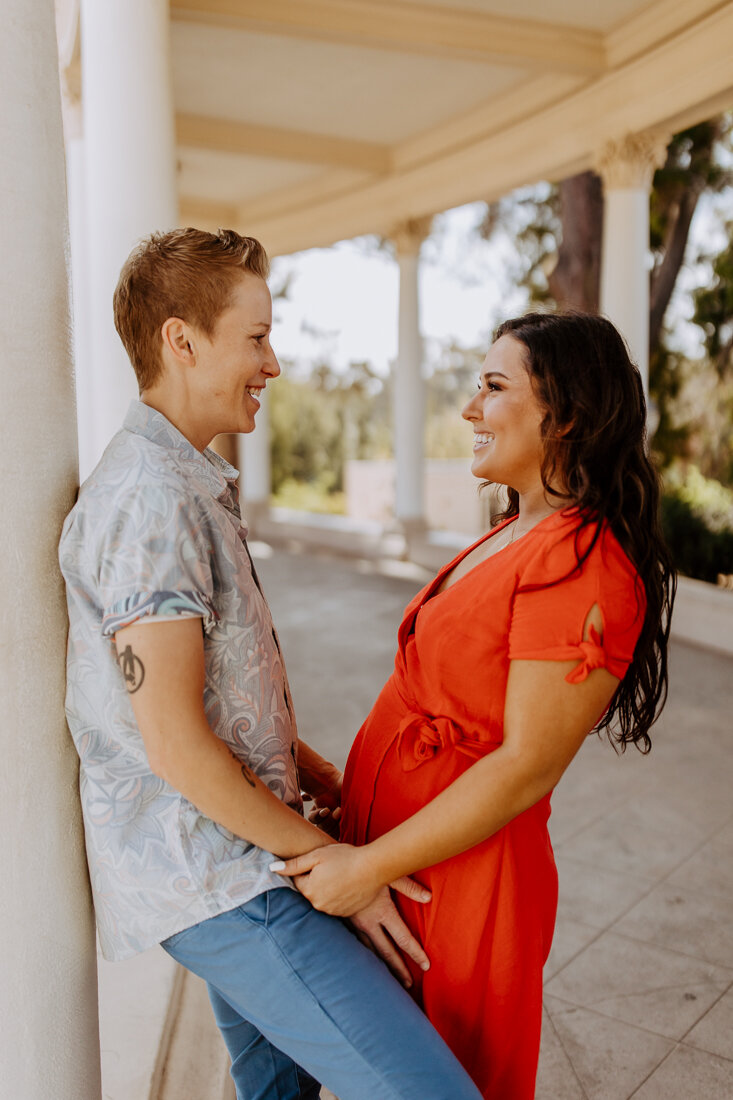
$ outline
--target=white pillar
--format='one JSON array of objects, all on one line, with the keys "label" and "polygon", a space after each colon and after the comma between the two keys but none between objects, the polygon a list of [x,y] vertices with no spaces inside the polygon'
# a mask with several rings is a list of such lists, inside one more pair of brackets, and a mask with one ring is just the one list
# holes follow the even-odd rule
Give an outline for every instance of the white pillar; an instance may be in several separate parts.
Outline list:
[{"label": "white pillar", "polygon": [[53,0],[5,0],[0,52],[0,186],[3,202],[0,217],[0,328],[3,352],[0,361],[0,425],[3,443],[0,544],[0,731],[2,762],[0,773],[0,1068],[2,1096],[14,1100],[99,1100],[101,1095],[96,989],[95,941],[78,796],[78,759],[64,720],[66,610],[56,551],[62,519],[73,503],[77,482],[75,415],[70,347],[66,261],[67,226],[60,97]]},{"label": "white pillar", "polygon": [[633,358],[639,367],[648,394],[649,290],[649,198],[654,170],[664,163],[668,138],[657,133],[648,132],[628,135],[621,139],[607,142],[597,155],[595,166],[603,181],[605,198],[601,280],[601,311],[616,325],[627,341]]},{"label": "white pillar", "polygon": [[423,347],[419,324],[419,297],[418,284],[420,247],[430,230],[431,218],[411,219],[395,228],[390,237],[394,241],[399,269],[399,300],[398,351],[394,374],[393,435],[395,462],[395,518],[409,536],[425,528],[425,501],[424,478],[425,386],[422,369]]},{"label": "white pillar", "polygon": [[112,323],[112,297],[121,266],[137,240],[154,231],[166,231],[177,225],[174,124],[169,57],[169,6],[167,0],[82,0],[82,60],[89,276],[88,280],[95,440],[94,455],[95,462],[111,436],[119,429],[130,399],[137,395],[136,380]]},{"label": "white pillar", "polygon": [[83,129],[83,107],[81,94],[80,0],[70,0],[62,5],[57,0],[56,9],[65,150],[71,266],[71,309],[80,471],[83,478],[90,472],[94,463],[94,411],[92,401],[92,379],[89,343],[89,308],[87,292],[87,230],[85,164]]},{"label": "white pillar", "polygon": [[256,416],[256,425],[254,431],[239,436],[240,487],[241,491],[242,512],[252,530],[256,533],[257,522],[268,515],[270,506],[271,480],[270,434],[269,427],[269,394],[265,391],[261,398],[261,407]]}]

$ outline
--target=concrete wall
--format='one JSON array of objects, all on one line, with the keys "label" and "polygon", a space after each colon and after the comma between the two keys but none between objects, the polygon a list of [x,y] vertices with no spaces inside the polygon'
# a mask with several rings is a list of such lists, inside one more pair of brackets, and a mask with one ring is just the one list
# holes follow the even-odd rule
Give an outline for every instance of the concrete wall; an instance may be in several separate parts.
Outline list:
[{"label": "concrete wall", "polygon": [[[477,537],[487,529],[489,521],[489,501],[486,492],[479,494],[479,482],[471,475],[467,459],[446,460],[428,459],[425,464],[425,496],[427,525],[432,530],[454,531]],[[394,463],[390,460],[352,460],[346,463],[345,478],[345,489],[347,501],[347,515],[353,520],[378,522],[388,526],[394,519]]]}]

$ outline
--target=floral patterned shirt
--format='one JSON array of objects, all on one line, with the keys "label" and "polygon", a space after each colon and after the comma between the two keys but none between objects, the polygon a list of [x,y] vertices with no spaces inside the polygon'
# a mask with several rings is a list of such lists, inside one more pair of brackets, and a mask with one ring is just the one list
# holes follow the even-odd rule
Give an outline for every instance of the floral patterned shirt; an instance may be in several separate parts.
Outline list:
[{"label": "floral patterned shirt", "polygon": [[212,730],[287,804],[302,813],[296,765],[297,736],[285,671],[271,616],[250,558],[238,504],[235,470],[209,448],[201,454],[162,414],[139,402],[133,402],[120,432],[112,440],[65,522],[60,547],[61,568],[66,581],[70,626],[67,669],[67,718],[80,758],[80,789],[91,881],[101,946],[106,959],[121,959],[141,951],[187,927],[232,908],[269,889],[291,885],[267,869],[273,857],[213,822],[151,770],[127,690],[142,673],[132,657],[116,653],[114,632],[144,618],[200,617],[204,633],[206,676],[203,704]]}]

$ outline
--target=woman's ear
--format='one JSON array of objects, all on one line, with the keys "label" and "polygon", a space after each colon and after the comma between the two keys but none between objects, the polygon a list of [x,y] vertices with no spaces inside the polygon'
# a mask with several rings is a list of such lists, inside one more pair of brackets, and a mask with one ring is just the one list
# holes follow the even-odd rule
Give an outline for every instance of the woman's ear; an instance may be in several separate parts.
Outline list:
[{"label": "woman's ear", "polygon": [[172,357],[173,361],[183,366],[190,366],[195,364],[195,348],[193,334],[189,325],[181,319],[176,317],[169,317],[163,324],[161,328],[161,335],[164,357]]}]

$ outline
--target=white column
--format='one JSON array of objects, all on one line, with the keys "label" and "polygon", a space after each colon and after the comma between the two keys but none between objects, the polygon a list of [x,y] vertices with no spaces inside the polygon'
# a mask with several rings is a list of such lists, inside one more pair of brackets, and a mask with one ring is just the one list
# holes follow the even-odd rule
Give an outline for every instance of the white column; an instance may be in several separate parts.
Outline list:
[{"label": "white column", "polygon": [[601,280],[601,311],[616,325],[627,341],[633,358],[639,367],[648,394],[649,293],[649,198],[654,170],[664,164],[668,136],[648,132],[628,135],[621,139],[607,142],[598,153],[595,166],[603,181],[605,198]]},{"label": "white column", "polygon": [[4,338],[0,366],[0,427],[3,443],[3,476],[0,482],[0,728],[2,762],[0,780],[0,1068],[2,1096],[12,1100],[99,1100],[101,1095],[96,989],[95,943],[78,796],[78,761],[64,718],[66,610],[56,551],[62,519],[73,503],[77,482],[75,414],[70,348],[66,259],[67,225],[60,97],[53,0],[5,0],[0,52],[0,186],[3,202],[0,217],[0,330]]},{"label": "white column", "polygon": [[256,416],[256,425],[254,431],[239,436],[239,456],[241,476],[240,480],[242,511],[252,531],[256,534],[257,522],[268,515],[270,506],[271,480],[270,434],[269,425],[269,407],[270,395],[264,392],[261,398],[261,407]]},{"label": "white column", "polygon": [[95,443],[95,462],[111,436],[120,427],[130,399],[137,395],[136,380],[112,323],[112,297],[121,266],[136,242],[153,231],[165,231],[177,225],[174,125],[169,57],[169,8],[167,0],[82,0],[82,59],[89,275],[88,279]]},{"label": "white column", "polygon": [[64,120],[71,268],[71,302],[72,330],[77,407],[77,428],[79,444],[79,466],[83,479],[91,470],[96,461],[95,452],[92,361],[90,351],[90,321],[87,279],[88,274],[85,187],[85,155],[83,133],[82,105],[80,100],[68,102],[64,96]]},{"label": "white column", "polygon": [[419,324],[419,297],[418,284],[420,247],[430,230],[431,218],[411,219],[395,228],[390,237],[394,241],[399,269],[399,300],[398,351],[394,374],[393,435],[395,462],[395,518],[409,536],[425,528],[425,501],[424,478],[425,386],[422,369],[423,347]]}]

